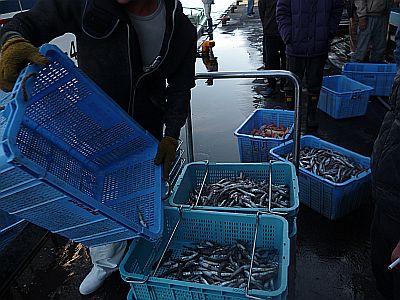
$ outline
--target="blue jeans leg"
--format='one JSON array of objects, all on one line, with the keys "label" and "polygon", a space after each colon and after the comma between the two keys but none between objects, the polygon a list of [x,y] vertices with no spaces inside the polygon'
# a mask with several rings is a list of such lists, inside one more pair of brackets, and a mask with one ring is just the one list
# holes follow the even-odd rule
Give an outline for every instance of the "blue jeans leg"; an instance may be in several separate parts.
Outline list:
[{"label": "blue jeans leg", "polygon": [[357,48],[355,54],[352,56],[351,61],[356,62],[363,62],[367,56],[369,49],[370,44],[371,46],[371,52],[369,61],[371,62],[378,63],[383,62],[385,57],[386,44],[387,24],[388,19],[387,16],[367,16],[368,20],[367,27],[364,31],[359,31],[357,41]]},{"label": "blue jeans leg", "polygon": [[398,69],[400,68],[400,27],[398,27],[396,32],[395,39],[396,46],[393,53],[394,54],[394,58]]},{"label": "blue jeans leg", "polygon": [[254,0],[248,0],[247,10],[247,14],[249,15],[253,15],[254,13],[253,8],[254,4]]}]

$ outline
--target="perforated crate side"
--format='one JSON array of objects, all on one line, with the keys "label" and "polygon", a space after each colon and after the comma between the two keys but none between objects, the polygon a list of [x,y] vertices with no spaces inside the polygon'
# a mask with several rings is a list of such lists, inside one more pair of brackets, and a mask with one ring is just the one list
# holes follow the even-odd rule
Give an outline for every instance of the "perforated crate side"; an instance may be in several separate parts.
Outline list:
[{"label": "perforated crate side", "polygon": [[2,232],[0,234],[0,252],[6,249],[19,234],[20,234],[27,224],[28,223],[24,221],[20,223],[15,227],[8,231]]},{"label": "perforated crate side", "polygon": [[328,76],[324,77],[323,84],[320,95],[318,104],[318,108],[332,117],[336,119],[341,119],[365,115],[367,111],[369,97],[373,88],[360,83],[342,75],[338,75],[334,76]]},{"label": "perforated crate side", "polygon": [[24,220],[22,220],[13,215],[10,215],[3,211],[0,211],[0,252],[4,250],[21,232],[25,227],[28,223]]},{"label": "perforated crate side", "polygon": [[[370,159],[349,150],[330,143],[313,136],[303,136],[300,140],[300,148],[308,146],[315,148],[321,148],[334,150],[351,158],[356,162],[361,164],[367,170],[356,177],[348,180],[342,183],[335,183],[328,180],[301,168],[299,174],[299,197],[301,202],[319,213],[332,220],[337,219],[359,208],[362,203],[368,196],[370,189]],[[287,144],[289,145],[279,146],[271,150],[271,157],[284,161],[286,160],[282,157],[291,151],[293,144]]]},{"label": "perforated crate side", "polygon": [[[33,64],[24,69],[17,80],[12,93],[12,101],[6,106],[12,108],[7,120],[0,120],[2,149],[0,151],[0,172],[8,171],[4,164],[11,162],[30,175],[36,185],[35,180],[40,179],[44,184],[37,184],[35,189],[22,179],[21,183],[12,180],[19,175],[8,173],[9,178],[0,193],[0,198],[12,197],[11,192],[26,196],[23,192],[27,189],[37,195],[43,192],[45,196],[41,199],[38,195],[34,200],[32,206],[44,204],[55,199],[47,191],[46,183],[68,197],[77,199],[86,205],[98,210],[108,218],[119,224],[114,230],[118,230],[122,226],[130,232],[138,233],[145,238],[157,238],[161,233],[162,225],[161,182],[161,166],[146,166],[154,159],[158,144],[157,140],[141,127],[85,75],[74,64],[60,49],[51,45],[45,45],[40,48],[41,53],[49,58],[49,64],[43,67]],[[111,187],[118,190],[123,184],[134,185],[139,182],[138,178],[124,177],[125,168],[132,168],[143,177],[154,182],[150,189],[148,185],[120,197],[113,197],[111,201],[105,200],[104,191],[105,179],[112,171],[118,183]],[[135,209],[139,201],[150,226],[146,229],[140,224]],[[9,210],[18,211],[30,209],[29,204],[20,201],[14,203]],[[37,74],[24,81],[25,77],[32,72]],[[51,228],[61,232],[64,228]],[[27,100],[22,90],[27,90]]]},{"label": "perforated crate side", "polygon": [[[176,253],[182,251],[185,244],[207,240],[213,241],[223,244],[231,244],[239,240],[251,245],[254,236],[255,222],[255,215],[233,214],[217,212],[195,211],[183,211],[183,218],[170,247]],[[285,219],[277,216],[265,215],[260,217],[257,247],[276,248],[280,255],[278,277],[275,282],[277,289],[273,291],[250,290],[250,294],[262,297],[271,297],[271,299],[280,299],[287,289],[287,270],[289,261],[289,241],[287,231],[287,223]],[[166,220],[163,238],[154,244],[141,239],[132,247],[124,258],[120,266],[121,275],[124,280],[141,279],[151,270],[154,263],[159,258],[171,232],[179,218],[179,211],[175,208],[166,208]],[[143,285],[148,285],[152,297],[167,292],[166,297],[173,297],[178,294],[185,299],[194,299],[199,295],[207,295],[207,299],[241,299],[244,295],[244,290],[186,282],[177,280],[171,277],[165,278],[151,277],[149,281]],[[163,273],[161,268],[156,275]],[[174,295],[168,296],[172,291]],[[186,294],[185,290],[192,292]],[[169,291],[164,288],[169,288]]]},{"label": "perforated crate side", "polygon": [[357,81],[367,85],[373,87],[374,89],[371,94],[377,96],[388,96],[390,95],[397,69],[396,64],[384,64],[362,63],[346,63],[343,67],[342,74]]},{"label": "perforated crate side", "polygon": [[[274,147],[279,145],[290,139],[293,131],[294,121],[294,115],[293,111],[287,111],[275,109],[257,109],[236,129],[234,133],[237,138],[241,163],[242,162],[264,162],[269,160],[269,150]],[[271,124],[273,123],[279,126],[282,125],[290,129],[288,134],[283,139],[254,136],[251,133],[253,129],[257,129],[266,124]]]},{"label": "perforated crate side", "polygon": [[118,230],[111,232],[101,235],[95,235],[83,238],[84,239],[75,240],[78,242],[83,244],[88,247],[90,247],[104,245],[116,242],[138,238],[139,236],[135,233],[131,231],[127,230],[123,230],[119,231]]},{"label": "perforated crate side", "polygon": [[[208,166],[208,175],[206,180],[206,184],[214,183],[224,178],[233,178],[238,176],[242,173],[246,177],[259,182],[269,180],[269,163],[210,163]],[[205,162],[194,162],[186,165],[180,175],[169,199],[169,205],[176,207],[183,205],[183,207],[191,207],[188,203],[190,193],[196,188],[200,188],[205,174],[206,166]],[[297,178],[293,164],[286,162],[273,162],[272,167],[273,172],[272,181],[275,184],[284,184],[289,186],[289,192],[290,206],[287,208],[274,208],[273,211],[287,213],[286,217],[289,224],[289,233],[293,228],[294,217],[297,215],[299,204],[299,197],[298,192],[299,190]],[[250,213],[255,213],[258,211],[265,211],[269,208],[247,208],[200,206],[197,206],[196,209],[215,211]]]}]

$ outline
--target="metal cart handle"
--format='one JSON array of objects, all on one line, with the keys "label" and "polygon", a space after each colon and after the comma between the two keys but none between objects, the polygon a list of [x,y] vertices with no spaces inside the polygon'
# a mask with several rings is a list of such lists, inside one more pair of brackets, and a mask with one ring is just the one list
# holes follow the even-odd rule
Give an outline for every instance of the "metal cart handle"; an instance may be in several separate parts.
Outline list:
[{"label": "metal cart handle", "polygon": [[[259,78],[268,78],[272,77],[277,78],[287,78],[291,79],[294,85],[295,93],[294,124],[294,130],[293,141],[294,145],[293,150],[293,155],[296,172],[297,175],[299,171],[300,136],[301,110],[301,86],[299,78],[293,73],[289,71],[279,70],[266,70],[262,71],[242,72],[233,71],[227,72],[219,72],[197,73],[196,76],[196,80],[205,79],[226,79]],[[188,115],[185,128],[186,132],[186,145],[188,160],[189,163],[194,161],[193,135],[191,113],[191,107],[189,104]]]}]

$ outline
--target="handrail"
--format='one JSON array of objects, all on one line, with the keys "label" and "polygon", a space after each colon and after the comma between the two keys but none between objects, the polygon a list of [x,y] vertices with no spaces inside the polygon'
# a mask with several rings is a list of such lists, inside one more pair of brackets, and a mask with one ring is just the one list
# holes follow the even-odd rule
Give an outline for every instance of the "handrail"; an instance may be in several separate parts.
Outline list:
[{"label": "handrail", "polygon": [[[197,73],[195,77],[196,80],[205,79],[231,79],[254,78],[268,78],[272,77],[277,78],[289,78],[293,81],[295,91],[294,96],[295,103],[294,108],[294,116],[293,155],[296,172],[298,175],[299,167],[300,139],[301,113],[301,85],[298,76],[289,71],[279,70],[265,70],[263,71],[239,72],[235,71],[223,72],[219,72]],[[185,127],[186,133],[186,146],[188,158],[188,162],[193,162],[194,159],[193,137],[191,111],[191,105],[189,105],[189,112]]]}]

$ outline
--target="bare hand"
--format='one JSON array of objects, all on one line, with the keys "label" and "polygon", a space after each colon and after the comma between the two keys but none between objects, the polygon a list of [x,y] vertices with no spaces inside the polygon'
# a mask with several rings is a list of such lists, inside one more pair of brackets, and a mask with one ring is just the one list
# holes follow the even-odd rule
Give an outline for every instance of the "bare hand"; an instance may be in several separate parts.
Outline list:
[{"label": "bare hand", "polygon": [[[391,262],[393,262],[398,258],[400,257],[400,240],[399,242],[392,252],[391,258]],[[396,269],[400,269],[400,265],[399,263],[396,267]]]}]

